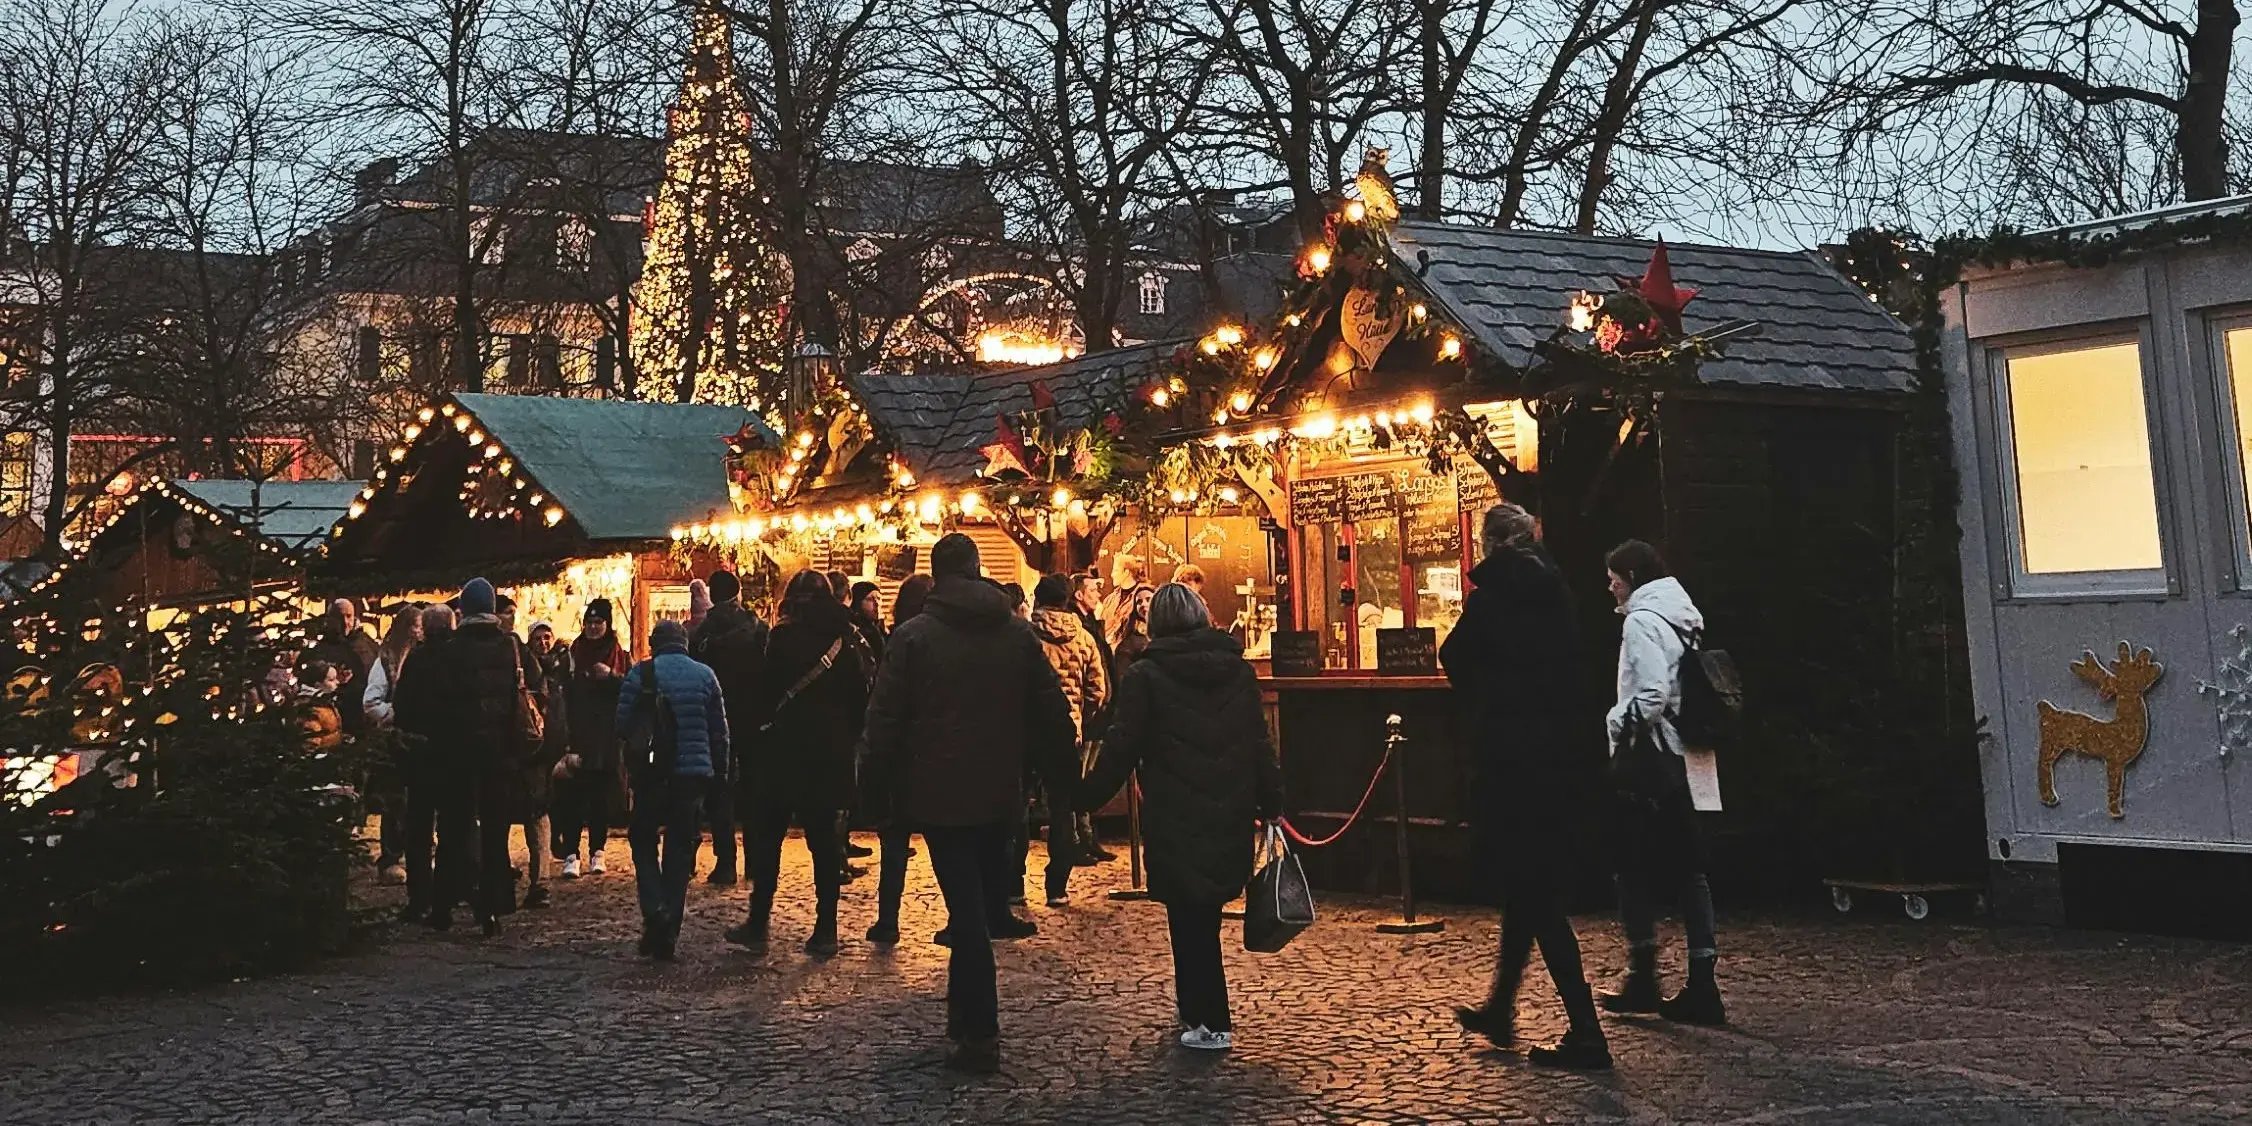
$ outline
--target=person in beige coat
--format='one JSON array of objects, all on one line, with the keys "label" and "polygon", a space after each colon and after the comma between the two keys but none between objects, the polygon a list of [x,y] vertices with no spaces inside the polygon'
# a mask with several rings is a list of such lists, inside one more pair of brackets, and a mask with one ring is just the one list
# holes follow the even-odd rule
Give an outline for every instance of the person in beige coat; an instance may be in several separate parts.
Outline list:
[{"label": "person in beige coat", "polygon": [[[1091,733],[1110,700],[1109,680],[1103,653],[1073,606],[1074,584],[1070,576],[1057,574],[1045,576],[1035,587],[1033,629],[1070,705],[1076,735],[1080,744],[1082,776],[1087,768],[1087,753]],[[1048,906],[1057,907],[1066,904],[1070,867],[1082,857],[1071,813],[1071,794],[1050,794],[1047,801],[1049,816],[1049,864],[1044,878]]]}]

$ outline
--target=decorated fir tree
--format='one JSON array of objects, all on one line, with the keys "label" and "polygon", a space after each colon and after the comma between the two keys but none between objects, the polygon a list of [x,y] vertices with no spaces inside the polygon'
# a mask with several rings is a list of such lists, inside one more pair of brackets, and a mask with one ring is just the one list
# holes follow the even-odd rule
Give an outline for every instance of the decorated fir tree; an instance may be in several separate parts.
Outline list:
[{"label": "decorated fir tree", "polygon": [[788,260],[768,241],[759,213],[762,197],[752,160],[750,111],[735,78],[727,18],[708,3],[698,3],[693,14],[694,36],[679,97],[669,109],[663,178],[646,212],[646,261],[633,293],[632,353],[642,399],[738,404],[770,410],[780,394],[784,356],[783,327],[790,285]]}]

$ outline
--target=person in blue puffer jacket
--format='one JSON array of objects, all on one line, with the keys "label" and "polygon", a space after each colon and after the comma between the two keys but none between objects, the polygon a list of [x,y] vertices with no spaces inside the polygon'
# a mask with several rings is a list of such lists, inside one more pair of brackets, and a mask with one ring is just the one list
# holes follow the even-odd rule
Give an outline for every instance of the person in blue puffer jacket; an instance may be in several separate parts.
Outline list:
[{"label": "person in blue puffer jacket", "polygon": [[[643,923],[640,953],[666,962],[673,958],[682,921],[686,889],[694,873],[704,806],[716,781],[714,766],[729,754],[729,735],[723,692],[712,669],[687,655],[688,634],[681,622],[659,621],[650,632],[651,657],[636,666],[622,679],[615,723],[635,746],[651,740],[663,742],[653,768],[638,754],[629,754],[634,798],[629,836]],[[670,715],[667,724],[658,725],[659,697]]]}]

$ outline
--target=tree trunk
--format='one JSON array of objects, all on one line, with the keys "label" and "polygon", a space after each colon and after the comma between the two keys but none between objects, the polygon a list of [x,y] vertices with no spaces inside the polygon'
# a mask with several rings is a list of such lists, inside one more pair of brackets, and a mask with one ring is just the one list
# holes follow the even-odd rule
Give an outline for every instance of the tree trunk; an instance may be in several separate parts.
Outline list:
[{"label": "tree trunk", "polygon": [[2224,130],[2227,92],[2234,36],[2242,19],[2233,0],[2198,0],[2198,19],[2186,49],[2188,73],[2180,103],[2176,143],[2185,196],[2192,201],[2220,198],[2229,194],[2229,157]]},{"label": "tree trunk", "polygon": [[1443,217],[1445,166],[1445,136],[1448,103],[1443,28],[1446,11],[1444,0],[1419,0],[1422,107],[1420,149],[1418,160],[1418,214],[1427,220],[1438,221]]},{"label": "tree trunk", "polygon": [[50,447],[49,472],[42,540],[42,553],[50,563],[58,563],[66,556],[63,539],[69,513],[68,499],[70,462],[70,439],[73,421],[65,398],[60,392],[67,367],[59,364],[54,368],[56,377],[51,384],[57,391],[47,418],[48,438]]}]

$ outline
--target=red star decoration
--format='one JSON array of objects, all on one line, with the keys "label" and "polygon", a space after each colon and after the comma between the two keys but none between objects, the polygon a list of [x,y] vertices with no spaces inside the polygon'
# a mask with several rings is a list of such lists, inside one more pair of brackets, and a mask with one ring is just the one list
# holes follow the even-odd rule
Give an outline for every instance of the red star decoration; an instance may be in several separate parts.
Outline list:
[{"label": "red star decoration", "polygon": [[1030,391],[1035,411],[1045,411],[1053,409],[1056,405],[1056,399],[1044,380],[1039,380],[1032,383]]},{"label": "red star decoration", "polygon": [[980,475],[992,479],[1007,470],[1030,476],[1023,439],[1004,417],[997,416],[996,442],[980,448],[980,452],[989,460]]},{"label": "red star decoration", "polygon": [[1683,308],[1699,292],[1694,289],[1677,288],[1674,284],[1665,244],[1659,240],[1644,274],[1634,287],[1668,330],[1677,335],[1683,333]]}]

